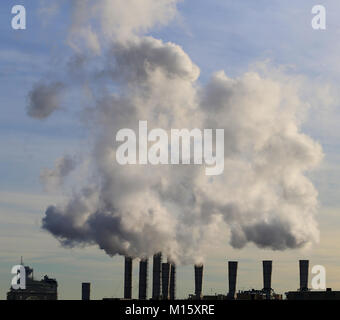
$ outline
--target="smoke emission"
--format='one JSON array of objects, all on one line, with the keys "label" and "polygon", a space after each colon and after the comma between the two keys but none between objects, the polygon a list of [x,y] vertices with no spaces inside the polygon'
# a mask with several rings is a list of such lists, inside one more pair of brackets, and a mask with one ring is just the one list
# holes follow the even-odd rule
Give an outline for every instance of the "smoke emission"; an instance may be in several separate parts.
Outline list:
[{"label": "smoke emission", "polygon": [[64,86],[61,82],[54,82],[48,84],[40,83],[36,84],[30,93],[28,98],[29,102],[27,108],[27,114],[33,118],[42,119],[46,118],[52,114],[56,110],[60,108],[60,96]]},{"label": "smoke emission", "polygon": [[[164,25],[176,15],[176,0],[99,0],[94,2],[88,1],[73,1],[73,19],[69,34],[65,35],[74,51],[74,55],[65,67],[65,76],[72,79],[58,95],[68,90],[78,88],[79,100],[87,93],[81,119],[88,131],[92,146],[89,157],[82,160],[91,164],[88,174],[66,203],[48,207],[41,225],[65,246],[97,245],[109,255],[121,254],[136,257],[145,257],[161,251],[177,263],[201,262],[208,251],[219,242],[219,236],[228,233],[232,247],[241,249],[250,242],[261,248],[280,250],[300,248],[318,242],[319,232],[315,216],[318,207],[317,192],[306,174],[321,162],[323,155],[321,146],[300,130],[309,102],[300,95],[306,88],[306,82],[300,77],[285,74],[271,67],[253,68],[236,78],[231,78],[222,71],[216,72],[204,87],[198,81],[200,70],[180,46],[143,35],[153,27]],[[206,176],[203,166],[186,165],[168,166],[119,166],[115,160],[115,152],[118,146],[114,140],[117,131],[123,128],[138,129],[138,120],[147,120],[149,128],[178,129],[208,128],[225,130],[225,170],[221,176]],[[57,108],[56,93],[51,87],[40,85],[31,94],[30,115],[39,118],[47,117]],[[66,176],[63,164],[55,171],[46,171],[41,175],[56,179],[58,185],[62,185],[60,178]],[[70,66],[77,61],[77,72],[72,72]],[[65,79],[55,79],[56,83]]]},{"label": "smoke emission", "polygon": [[55,167],[54,169],[46,169],[46,168],[41,171],[40,179],[43,184],[45,189],[48,191],[52,191],[58,189],[58,187],[62,186],[65,177],[67,177],[69,173],[73,171],[74,170],[76,165],[75,161],[72,157],[68,156],[64,156],[56,160]]}]

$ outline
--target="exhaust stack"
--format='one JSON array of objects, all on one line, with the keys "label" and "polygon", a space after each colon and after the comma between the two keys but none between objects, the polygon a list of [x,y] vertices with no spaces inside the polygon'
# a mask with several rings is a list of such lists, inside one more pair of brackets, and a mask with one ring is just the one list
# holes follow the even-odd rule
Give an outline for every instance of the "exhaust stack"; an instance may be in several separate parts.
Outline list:
[{"label": "exhaust stack", "polygon": [[173,263],[171,263],[170,278],[170,300],[175,300],[176,298],[176,265]]},{"label": "exhaust stack", "polygon": [[132,299],[132,273],[133,261],[132,257],[127,257],[126,255],[125,260],[125,265],[124,284],[124,299]]},{"label": "exhaust stack", "polygon": [[162,258],[162,253],[158,253],[153,256],[153,282],[152,299],[155,300],[159,300],[161,295],[161,278]]},{"label": "exhaust stack", "polygon": [[234,300],[235,299],[236,289],[237,269],[238,267],[238,262],[236,261],[229,261],[228,264],[228,272],[229,286],[228,299]]},{"label": "exhaust stack", "polygon": [[299,261],[300,277],[300,291],[307,291],[308,289],[308,274],[309,264],[309,260],[301,260]]},{"label": "exhaust stack", "polygon": [[140,261],[139,274],[139,300],[146,300],[147,298],[147,294],[148,276],[148,259],[143,259]]},{"label": "exhaust stack", "polygon": [[169,294],[170,280],[171,264],[167,262],[168,263],[162,263],[162,299],[165,300],[169,300]]},{"label": "exhaust stack", "polygon": [[91,284],[87,282],[86,283],[82,283],[82,300],[90,300],[90,286]]},{"label": "exhaust stack", "polygon": [[199,265],[195,265],[194,267],[195,271],[195,297],[197,300],[201,300],[202,298],[202,290],[203,272],[203,264]]},{"label": "exhaust stack", "polygon": [[272,261],[263,261],[263,280],[264,286],[263,290],[267,293],[270,294],[271,290],[271,285],[272,267]]}]

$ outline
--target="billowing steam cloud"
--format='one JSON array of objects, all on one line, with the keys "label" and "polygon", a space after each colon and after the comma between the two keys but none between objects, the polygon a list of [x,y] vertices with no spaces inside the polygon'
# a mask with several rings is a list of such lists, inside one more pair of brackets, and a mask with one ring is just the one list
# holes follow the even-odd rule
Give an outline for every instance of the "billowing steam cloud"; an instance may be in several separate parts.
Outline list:
[{"label": "billowing steam cloud", "polygon": [[[101,0],[97,1],[87,0],[73,0],[73,16],[71,30],[68,39],[71,46],[76,50],[88,47],[98,54],[101,50],[101,39],[105,48],[105,40],[110,39],[114,39],[117,41],[123,42],[141,33],[145,33],[153,27],[164,25],[176,16],[176,4],[179,0],[117,0]],[[95,25],[99,25],[100,32],[95,32]]]},{"label": "billowing steam cloud", "polygon": [[40,177],[43,184],[46,190],[54,190],[62,186],[64,180],[68,175],[70,172],[74,170],[76,165],[75,161],[72,157],[68,156],[64,156],[64,157],[57,159],[55,164],[55,168],[53,169],[43,169]]},{"label": "billowing steam cloud", "polygon": [[[301,132],[302,115],[309,104],[299,96],[304,82],[268,68],[260,72],[253,70],[233,80],[222,71],[215,73],[205,87],[198,85],[199,69],[179,46],[149,37],[137,36],[138,32],[147,30],[154,24],[167,22],[168,16],[174,16],[174,1],[145,0],[127,1],[103,0],[91,5],[97,10],[91,10],[89,1],[75,1],[75,6],[82,6],[85,12],[79,11],[73,30],[90,30],[100,47],[91,47],[93,54],[86,57],[87,63],[80,64],[85,75],[87,90],[91,90],[93,99],[84,109],[84,116],[94,144],[90,159],[89,176],[84,178],[83,186],[64,204],[47,208],[42,227],[52,233],[65,246],[96,244],[108,254],[128,254],[132,256],[149,256],[161,250],[180,263],[203,260],[208,243],[212,247],[220,234],[230,232],[230,245],[239,249],[251,242],[262,248],[277,250],[302,247],[318,241],[319,231],[314,217],[317,209],[317,191],[305,174],[321,161],[323,154],[320,145]],[[147,120],[149,128],[162,128],[166,130],[173,128],[219,128],[225,130],[225,169],[223,175],[210,177],[205,175],[204,167],[189,165],[164,166],[120,165],[114,159],[118,145],[113,141],[117,131],[124,128],[138,129],[138,120]],[[97,19],[105,24],[107,12],[122,12],[110,28],[99,31],[92,28],[90,21]],[[129,12],[132,3],[140,3],[142,11],[135,15]],[[102,70],[91,71],[87,66],[93,61],[102,66]],[[77,39],[81,43],[82,31]],[[74,82],[78,82],[81,77],[75,77]],[[47,114],[42,107],[42,116]],[[127,39],[126,34],[134,35]]]}]

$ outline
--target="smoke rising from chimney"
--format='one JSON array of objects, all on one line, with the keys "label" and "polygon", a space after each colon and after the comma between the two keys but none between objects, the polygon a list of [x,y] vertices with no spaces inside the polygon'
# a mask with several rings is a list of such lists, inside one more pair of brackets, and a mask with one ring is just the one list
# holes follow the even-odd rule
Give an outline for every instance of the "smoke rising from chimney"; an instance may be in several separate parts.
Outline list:
[{"label": "smoke rising from chimney", "polygon": [[[142,35],[154,25],[165,25],[176,13],[174,0],[140,0],[126,2],[121,0],[100,0],[95,2],[85,1],[73,1],[74,17],[70,34],[65,35],[75,52],[75,57],[70,58],[71,64],[77,62],[77,72],[71,72],[70,64],[66,65],[65,76],[73,80],[55,79],[66,84],[58,95],[72,87],[82,99],[86,87],[87,98],[81,119],[88,130],[92,144],[90,156],[83,160],[90,163],[88,175],[66,203],[48,207],[41,225],[66,246],[97,245],[109,255],[119,254],[135,257],[149,257],[161,251],[177,263],[201,263],[212,245],[218,243],[220,235],[229,232],[231,245],[235,248],[242,248],[251,242],[261,248],[280,250],[300,248],[318,241],[319,233],[315,217],[318,205],[317,192],[306,173],[318,165],[323,156],[321,146],[301,131],[302,117],[309,103],[302,95],[308,85],[302,78],[289,75],[263,64],[262,69],[254,68],[236,78],[229,77],[222,70],[214,74],[204,87],[197,81],[201,71],[180,46]],[[146,120],[150,128],[162,128],[166,130],[173,128],[221,128],[225,130],[225,170],[221,176],[206,177],[204,167],[183,165],[171,166],[120,166],[114,160],[117,147],[114,141],[115,133],[122,128],[137,130],[139,120]],[[51,90],[53,103],[47,109],[36,107],[30,114],[37,118],[43,118],[51,114],[57,107],[54,90],[38,86],[34,88],[34,97],[42,94],[47,102]],[[99,28],[93,20],[102,22]],[[112,13],[118,19],[109,19]],[[36,106],[42,100],[34,99]]]}]

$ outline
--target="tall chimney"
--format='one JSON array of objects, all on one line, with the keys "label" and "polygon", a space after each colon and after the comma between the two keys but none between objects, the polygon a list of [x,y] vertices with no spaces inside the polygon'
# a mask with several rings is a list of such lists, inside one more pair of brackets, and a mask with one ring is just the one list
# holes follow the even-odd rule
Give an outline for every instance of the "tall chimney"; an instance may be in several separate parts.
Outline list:
[{"label": "tall chimney", "polygon": [[300,277],[300,291],[307,291],[308,289],[308,274],[309,264],[309,260],[301,260],[299,261]]},{"label": "tall chimney", "polygon": [[203,264],[199,265],[195,265],[194,267],[195,271],[195,297],[197,300],[201,300],[202,298],[202,290],[203,272]]},{"label": "tall chimney", "polygon": [[148,277],[148,259],[143,259],[140,261],[139,272],[139,300],[146,300],[147,298],[147,293]]},{"label": "tall chimney", "polygon": [[133,261],[132,257],[129,257],[125,256],[125,265],[124,284],[124,299],[132,299],[132,271]]},{"label": "tall chimney", "polygon": [[228,299],[230,299],[234,300],[235,298],[236,290],[236,286],[237,272],[238,262],[236,261],[229,261],[228,264],[228,274],[229,286]]},{"label": "tall chimney", "polygon": [[165,300],[169,300],[169,294],[170,280],[171,264],[167,262],[168,263],[162,263],[162,298]]},{"label": "tall chimney", "polygon": [[153,282],[152,299],[155,300],[159,300],[161,295],[161,272],[162,258],[162,254],[161,252],[156,254],[153,257]]},{"label": "tall chimney", "polygon": [[90,283],[82,283],[82,300],[90,300]]},{"label": "tall chimney", "polygon": [[170,300],[175,300],[176,298],[176,265],[173,263],[171,263],[170,280]]},{"label": "tall chimney", "polygon": [[263,277],[264,291],[269,292],[271,291],[271,284],[272,266],[272,261],[263,261]]}]

